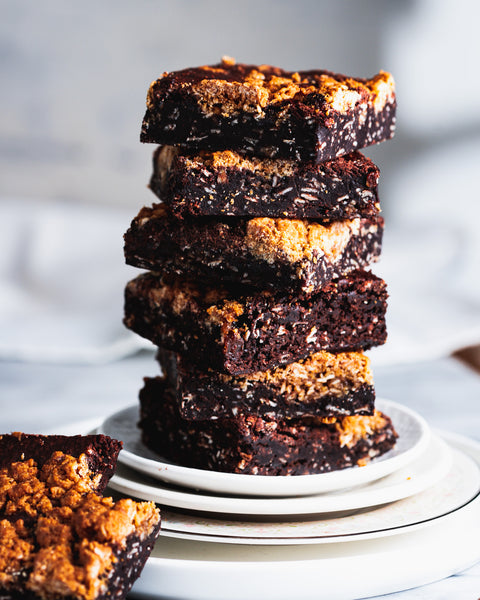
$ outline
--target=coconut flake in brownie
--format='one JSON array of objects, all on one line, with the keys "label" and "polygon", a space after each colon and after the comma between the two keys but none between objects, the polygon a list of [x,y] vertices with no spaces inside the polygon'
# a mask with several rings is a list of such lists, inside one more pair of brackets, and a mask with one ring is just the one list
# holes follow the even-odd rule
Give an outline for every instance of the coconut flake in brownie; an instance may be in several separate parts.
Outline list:
[{"label": "coconut flake in brownie", "polygon": [[202,370],[186,357],[160,348],[157,357],[169,386],[175,393],[181,417],[188,420],[207,420],[232,417],[240,413],[260,416],[267,419],[294,418],[309,416],[324,417],[354,415],[372,415],[374,411],[375,393],[369,358],[361,352],[328,353],[323,351],[315,353],[304,359],[279,367],[242,376],[236,376],[217,372],[211,369]]},{"label": "coconut flake in brownie", "polygon": [[318,293],[306,298],[282,291],[253,290],[244,286],[212,285],[199,280],[190,281],[180,277],[164,278],[154,273],[144,273],[128,283],[125,292],[125,325],[133,331],[150,340],[156,345],[182,354],[198,364],[199,368],[208,368],[236,375],[247,374],[294,362],[320,350],[331,352],[360,350],[383,344],[386,340],[385,318],[387,295],[385,282],[371,273],[356,271],[325,285]]},{"label": "coconut flake in brownie", "polygon": [[127,264],[146,269],[167,273],[238,282],[262,288],[288,289],[301,294],[313,294],[330,280],[353,270],[366,267],[377,260],[381,251],[383,228],[383,217],[377,216],[332,222],[328,224],[308,220],[261,217],[249,219],[233,218],[218,219],[211,217],[183,220],[175,219],[169,212],[165,204],[157,204],[152,207],[144,207],[134,219],[125,235],[125,256]]},{"label": "coconut flake in brownie", "polygon": [[235,417],[209,421],[187,421],[181,418],[175,397],[161,378],[146,378],[144,387],[140,392],[140,427],[144,444],[162,457],[184,466],[235,473],[278,476],[311,474],[333,471],[364,464],[373,458],[386,452],[394,446],[397,436],[390,419],[378,410],[371,416],[353,416],[334,419],[309,418],[292,420],[280,419],[265,419],[254,415],[239,414]]},{"label": "coconut flake in brownie", "polygon": [[380,169],[358,151],[324,163],[304,163],[288,159],[269,159],[243,156],[230,150],[187,154],[172,146],[161,146],[154,152],[153,171],[149,186],[155,194],[170,207],[171,212],[178,218],[187,218],[191,216],[237,216],[307,218],[329,221],[377,215],[380,209],[377,189]]}]

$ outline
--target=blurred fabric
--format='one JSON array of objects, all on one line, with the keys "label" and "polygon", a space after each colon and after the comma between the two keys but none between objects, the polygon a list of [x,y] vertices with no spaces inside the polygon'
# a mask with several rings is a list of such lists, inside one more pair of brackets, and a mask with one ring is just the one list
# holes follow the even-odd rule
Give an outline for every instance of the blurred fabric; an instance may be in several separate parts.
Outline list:
[{"label": "blurred fabric", "polygon": [[127,355],[140,347],[139,339],[122,327],[123,289],[126,281],[136,275],[123,261],[122,236],[129,223],[128,211],[110,207],[74,205],[68,203],[4,200],[0,206],[0,234],[3,250],[0,256],[0,358],[46,362],[102,362]]},{"label": "blurred fabric", "polygon": [[163,71],[218,61],[226,53],[243,62],[272,63],[288,69],[324,68],[365,77],[385,68],[396,77],[398,98],[398,130],[394,140],[364,151],[381,167],[381,200],[386,223],[383,255],[373,271],[384,277],[389,285],[388,344],[372,352],[377,362],[402,362],[444,356],[462,347],[480,343],[480,241],[476,219],[480,154],[480,78],[476,77],[479,42],[477,27],[480,5],[472,1],[402,0],[324,3],[313,0],[221,3],[217,0],[168,2],[143,0],[70,3],[59,0],[32,3],[25,0],[0,0],[0,68],[2,79],[0,105],[0,357],[30,360],[95,362],[116,359],[149,344],[126,331],[121,322],[124,284],[137,273],[123,264],[122,235],[141,206],[155,200],[148,188],[153,147],[138,143],[148,84]]}]

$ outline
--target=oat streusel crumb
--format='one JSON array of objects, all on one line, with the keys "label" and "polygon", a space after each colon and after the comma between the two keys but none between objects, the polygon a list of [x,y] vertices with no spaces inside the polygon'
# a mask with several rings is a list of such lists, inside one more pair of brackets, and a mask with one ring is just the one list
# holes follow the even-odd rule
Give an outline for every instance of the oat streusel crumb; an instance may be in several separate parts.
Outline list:
[{"label": "oat streusel crumb", "polygon": [[[266,106],[278,104],[287,100],[316,94],[323,98],[326,104],[333,110],[343,114],[357,106],[369,102],[373,105],[376,112],[382,111],[386,103],[394,98],[395,88],[393,77],[388,73],[382,71],[370,79],[363,80],[350,77],[344,77],[320,71],[294,72],[285,71],[268,65],[251,66],[237,64],[234,58],[224,56],[220,65],[205,65],[198,68],[199,80],[189,82],[191,91],[202,111],[208,114],[218,114],[229,116],[240,111],[262,115]],[[147,97],[147,104],[150,108],[154,106],[157,81],[152,82]],[[169,76],[169,72],[162,74],[162,78]]]},{"label": "oat streusel crumb", "polygon": [[220,374],[220,380],[227,382],[236,379],[237,384],[246,392],[250,386],[259,383],[276,388],[282,394],[287,398],[293,398],[297,401],[307,401],[313,396],[329,393],[333,395],[340,396],[365,384],[373,386],[373,376],[370,365],[370,359],[361,352],[345,352],[336,354],[321,351],[311,355],[305,359],[265,371],[259,371],[243,377]]},{"label": "oat streusel crumb", "polygon": [[0,585],[6,589],[26,579],[24,588],[42,597],[54,595],[60,597],[71,596],[85,600],[92,600],[107,588],[108,575],[116,561],[115,549],[125,547],[128,536],[134,533],[143,541],[159,520],[159,513],[154,504],[149,502],[138,503],[125,498],[115,502],[110,498],[104,498],[94,493],[99,476],[91,473],[84,453],[78,458],[57,451],[40,469],[32,458],[0,469],[0,515],[4,517],[0,522]]},{"label": "oat streusel crumb", "polygon": [[341,446],[353,447],[360,440],[367,437],[377,431],[382,429],[386,423],[386,418],[379,410],[375,410],[374,416],[349,416],[338,420],[337,425],[337,429],[340,435],[340,440]]},{"label": "oat streusel crumb", "polygon": [[260,217],[250,219],[247,225],[246,245],[254,257],[270,262],[283,259],[293,263],[305,260],[311,260],[315,253],[326,256],[330,261],[335,262],[344,250],[352,236],[358,235],[360,228],[360,219],[337,221],[327,225],[305,220]]}]

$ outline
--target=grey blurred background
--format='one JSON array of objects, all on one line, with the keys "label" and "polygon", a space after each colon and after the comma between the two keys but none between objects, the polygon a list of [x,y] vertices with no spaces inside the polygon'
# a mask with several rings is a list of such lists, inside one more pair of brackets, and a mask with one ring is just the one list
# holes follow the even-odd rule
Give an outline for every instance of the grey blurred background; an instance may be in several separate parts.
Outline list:
[{"label": "grey blurred background", "polygon": [[[465,193],[465,175],[456,180],[464,155],[476,147],[480,132],[478,60],[479,56],[478,30],[479,4],[474,0],[375,0],[326,2],[313,0],[176,1],[154,0],[86,0],[79,2],[60,0],[1,0],[0,41],[1,96],[0,101],[0,195],[20,197],[59,198],[63,201],[138,206],[152,200],[145,186],[149,176],[151,149],[137,142],[149,82],[166,70],[217,62],[224,53],[244,62],[273,64],[289,69],[327,68],[352,75],[369,76],[381,69],[392,71],[398,85],[398,132],[395,140],[368,152],[383,170],[382,182],[384,210],[391,209],[396,216],[412,209],[412,186],[405,181],[407,164],[416,164],[426,153],[451,154],[450,170],[441,169],[442,186]],[[390,188],[402,185],[401,195]]]},{"label": "grey blurred background", "polygon": [[[480,153],[479,3],[475,0],[337,0],[333,2],[310,0],[179,1],[153,0],[84,0],[80,2],[61,0],[0,0],[0,206],[2,210],[1,239],[14,236],[11,230],[32,210],[48,227],[42,239],[43,269],[57,259],[65,240],[47,249],[57,209],[86,208],[99,225],[98,208],[121,211],[121,223],[109,239],[105,233],[104,256],[115,246],[95,280],[96,294],[105,272],[113,273],[121,262],[121,232],[140,207],[155,200],[148,188],[153,147],[138,142],[148,84],[164,71],[217,62],[225,54],[244,63],[269,63],[288,69],[325,68],[350,75],[370,76],[382,69],[393,72],[398,86],[398,131],[393,141],[365,150],[381,168],[381,198],[386,225],[382,263],[376,269],[390,284],[390,349],[399,348],[394,360],[416,358],[404,349],[423,339],[422,355],[437,355],[480,342],[480,244],[477,221]],[[79,248],[72,271],[76,274],[77,287],[67,298],[91,310],[94,284],[77,281],[81,261],[94,265],[96,253],[82,254],[88,228],[69,244]],[[2,254],[6,274],[12,275],[8,254],[15,254],[15,265],[30,261],[30,279],[35,268],[36,246],[30,246],[30,255],[26,258],[27,237],[38,228],[35,223]],[[24,278],[21,292],[30,316],[32,292],[54,290],[58,277],[52,265],[48,280],[35,279],[35,287]],[[120,272],[112,295],[119,298],[114,319],[121,321],[121,284],[128,276]],[[7,303],[7,312],[17,307],[17,287]],[[432,305],[439,309],[429,323]],[[100,213],[105,224],[111,213]],[[56,210],[47,214],[45,206]]]}]

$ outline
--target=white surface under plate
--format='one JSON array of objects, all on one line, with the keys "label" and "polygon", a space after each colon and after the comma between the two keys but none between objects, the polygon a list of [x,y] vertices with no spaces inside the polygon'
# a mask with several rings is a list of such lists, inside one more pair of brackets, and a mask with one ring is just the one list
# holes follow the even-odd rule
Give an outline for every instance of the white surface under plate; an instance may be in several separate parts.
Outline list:
[{"label": "white surface under plate", "polygon": [[[480,495],[442,516],[432,517],[428,526],[403,525],[392,535],[363,539],[353,536],[348,541],[287,546],[277,545],[264,546],[223,543],[211,543],[161,536],[132,591],[140,597],[199,600],[289,600],[296,597],[305,600],[348,600],[395,592],[433,582],[465,569],[480,560]],[[480,459],[480,445],[458,436],[448,436],[448,440],[459,454],[470,455],[478,466]],[[416,503],[416,510],[423,511],[421,495]],[[453,477],[449,485],[458,484]]]},{"label": "white surface under plate", "polygon": [[428,443],[430,436],[430,430],[424,419],[415,412],[400,404],[385,400],[377,399],[375,406],[390,417],[399,435],[397,442],[394,448],[382,456],[371,461],[364,467],[355,467],[333,472],[310,475],[286,476],[270,476],[235,474],[184,467],[159,459],[157,455],[144,446],[140,438],[140,431],[137,426],[138,418],[138,406],[133,406],[113,414],[105,420],[97,431],[123,441],[124,445],[119,457],[120,462],[160,480],[189,488],[206,490],[224,494],[260,496],[268,497],[283,496],[296,496],[328,492],[360,485],[387,475],[408,464],[421,454]]},{"label": "white surface under plate", "polygon": [[[238,515],[272,516],[279,515],[315,515],[343,511],[349,511],[378,505],[408,497],[420,492],[437,483],[449,471],[452,461],[452,452],[448,444],[436,435],[432,435],[429,443],[420,456],[407,465],[391,474],[368,483],[345,490],[314,495],[278,498],[270,498],[221,495],[199,491],[192,491],[172,486],[168,483],[153,479],[124,465],[117,464],[116,472],[109,484],[111,489],[144,500],[151,500],[163,506],[205,512]],[[163,522],[164,527],[170,528],[170,520]]]}]

